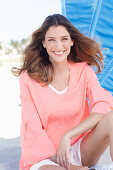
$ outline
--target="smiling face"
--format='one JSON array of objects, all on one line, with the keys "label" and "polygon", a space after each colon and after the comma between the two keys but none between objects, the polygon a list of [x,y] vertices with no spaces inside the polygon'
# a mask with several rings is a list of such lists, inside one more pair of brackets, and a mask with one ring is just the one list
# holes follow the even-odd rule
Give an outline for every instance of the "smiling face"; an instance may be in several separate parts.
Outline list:
[{"label": "smiling face", "polygon": [[64,26],[51,26],[47,31],[45,36],[45,40],[41,43],[43,43],[44,49],[45,47],[49,56],[49,60],[53,63],[54,62],[56,63],[61,62],[65,60],[67,60],[67,56],[68,56],[70,52],[71,46],[73,46],[73,41],[72,41],[69,33]]}]

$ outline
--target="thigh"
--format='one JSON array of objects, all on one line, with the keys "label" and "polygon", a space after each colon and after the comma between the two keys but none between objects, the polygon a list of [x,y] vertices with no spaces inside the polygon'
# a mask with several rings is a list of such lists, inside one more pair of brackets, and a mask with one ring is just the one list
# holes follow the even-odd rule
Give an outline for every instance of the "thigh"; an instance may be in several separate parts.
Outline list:
[{"label": "thigh", "polygon": [[38,170],[68,170],[63,167],[55,165],[51,165],[47,164],[49,165],[44,165],[37,169]]},{"label": "thigh", "polygon": [[[60,167],[53,165],[44,165],[38,169],[36,170],[68,170],[63,167],[59,166]],[[77,166],[70,164],[69,170],[88,170],[88,167],[84,166]]]},{"label": "thigh", "polygon": [[45,168],[47,164],[47,168],[48,166],[52,167],[56,167],[54,168],[58,169],[59,165],[56,163],[49,159],[44,159],[46,160],[43,160],[33,165],[32,166],[30,169],[31,170],[38,170],[42,167],[44,166]]},{"label": "thigh", "polygon": [[94,128],[90,131],[88,133],[83,139],[81,143],[80,149],[81,151],[81,157],[82,165],[90,166],[95,165],[98,161],[100,157],[108,146],[109,145],[108,128],[106,118],[106,116],[104,116],[99,122],[96,126],[95,128]]}]

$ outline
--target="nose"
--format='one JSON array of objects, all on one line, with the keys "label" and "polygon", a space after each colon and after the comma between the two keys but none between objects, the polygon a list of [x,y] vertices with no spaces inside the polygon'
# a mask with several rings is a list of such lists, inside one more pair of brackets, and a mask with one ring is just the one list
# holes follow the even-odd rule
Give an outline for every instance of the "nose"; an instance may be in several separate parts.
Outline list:
[{"label": "nose", "polygon": [[58,50],[62,49],[62,45],[61,41],[56,41],[55,46],[57,49]]}]

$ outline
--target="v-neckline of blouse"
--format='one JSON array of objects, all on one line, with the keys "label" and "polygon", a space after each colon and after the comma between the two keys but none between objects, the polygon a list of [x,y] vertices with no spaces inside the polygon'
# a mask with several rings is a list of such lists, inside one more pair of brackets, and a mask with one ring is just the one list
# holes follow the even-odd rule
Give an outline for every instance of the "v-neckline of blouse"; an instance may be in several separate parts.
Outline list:
[{"label": "v-neckline of blouse", "polygon": [[55,92],[60,95],[66,92],[68,87],[68,86],[62,90],[58,90],[53,86],[51,84],[47,85]]},{"label": "v-neckline of blouse", "polygon": [[71,64],[68,60],[68,64],[70,73],[69,80],[66,92],[62,94],[60,94],[60,95],[55,92],[48,86],[49,90],[53,93],[55,93],[53,94],[59,97],[63,97],[69,94],[69,92],[72,82],[72,71]]}]

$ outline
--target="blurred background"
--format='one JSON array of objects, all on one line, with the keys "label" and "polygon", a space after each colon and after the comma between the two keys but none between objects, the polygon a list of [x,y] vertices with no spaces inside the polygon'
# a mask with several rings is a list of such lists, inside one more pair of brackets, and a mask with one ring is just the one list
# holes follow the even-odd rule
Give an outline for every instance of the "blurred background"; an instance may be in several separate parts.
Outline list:
[{"label": "blurred background", "polygon": [[[23,51],[26,46],[29,42],[31,35],[42,23],[47,16],[53,14],[57,13],[62,14],[68,18],[76,28],[77,28],[84,34],[94,39],[98,42],[101,41],[101,48],[106,48],[109,50],[104,50],[103,53],[105,58],[104,61],[104,68],[102,72],[97,75],[99,81],[102,87],[106,89],[113,95],[113,0],[106,1],[104,0],[81,0],[83,1],[75,0],[0,0],[0,170],[19,170],[19,163],[21,151],[20,144],[20,135],[21,113],[20,101],[19,94],[20,96],[19,83],[19,77],[12,76],[11,69],[13,67],[19,67],[21,63],[21,59]],[[110,153],[108,148],[100,160],[100,164],[111,163]]]},{"label": "blurred background", "polygon": [[19,86],[18,77],[13,76],[11,72],[11,68],[14,66],[19,67],[22,55],[22,52],[25,47],[29,42],[29,39],[33,31],[35,31],[42,23],[47,16],[51,14],[57,13],[61,13],[61,1],[59,0],[24,0],[1,0],[0,3],[0,137],[8,138],[12,138],[16,137],[20,135],[20,109]]}]

